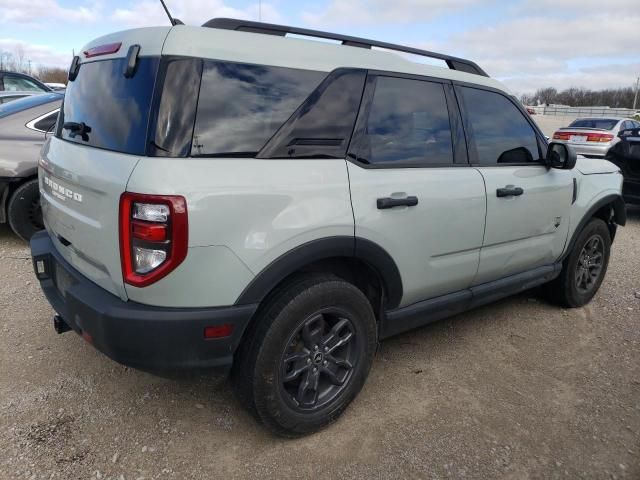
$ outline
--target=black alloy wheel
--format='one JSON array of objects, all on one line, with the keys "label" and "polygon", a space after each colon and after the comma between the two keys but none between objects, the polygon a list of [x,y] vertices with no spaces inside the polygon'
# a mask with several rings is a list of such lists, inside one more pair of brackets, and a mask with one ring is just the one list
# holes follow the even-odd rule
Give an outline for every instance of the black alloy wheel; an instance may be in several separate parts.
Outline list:
[{"label": "black alloy wheel", "polygon": [[313,314],[304,320],[299,327],[290,337],[282,357],[281,380],[282,392],[294,408],[306,411],[318,410],[338,396],[347,386],[354,368],[358,362],[357,337],[348,313],[332,308],[328,308]]}]

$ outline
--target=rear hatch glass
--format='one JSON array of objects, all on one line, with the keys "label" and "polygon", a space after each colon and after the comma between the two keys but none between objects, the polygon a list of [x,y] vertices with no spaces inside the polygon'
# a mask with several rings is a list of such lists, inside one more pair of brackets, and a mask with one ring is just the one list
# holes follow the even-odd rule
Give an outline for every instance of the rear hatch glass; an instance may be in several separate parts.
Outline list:
[{"label": "rear hatch glass", "polygon": [[63,109],[58,128],[57,136],[62,139],[112,151],[141,155],[145,154],[149,113],[153,94],[153,89],[159,63],[159,57],[139,57],[135,75],[128,79],[124,75],[127,58],[122,58],[86,63],[81,65],[76,79],[67,87]]}]

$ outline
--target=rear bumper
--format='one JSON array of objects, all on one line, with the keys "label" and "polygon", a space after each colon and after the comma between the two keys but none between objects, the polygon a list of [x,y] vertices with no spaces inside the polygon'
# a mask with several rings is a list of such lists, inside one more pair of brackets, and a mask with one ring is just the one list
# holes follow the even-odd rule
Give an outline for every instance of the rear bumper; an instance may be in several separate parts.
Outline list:
[{"label": "rear bumper", "polygon": [[585,156],[589,158],[604,158],[609,150],[612,146],[612,143],[592,144],[580,143],[576,143],[565,141],[552,140],[552,141],[566,144],[571,146],[575,150],[576,154]]},{"label": "rear bumper", "polygon": [[[212,308],[171,308],[150,306],[128,301],[124,301],[99,287],[78,272],[63,259],[55,249],[47,233],[43,230],[31,238],[31,251],[35,271],[46,297],[54,309],[64,320],[67,325],[104,354],[120,363],[145,370],[157,371],[202,368],[213,368],[228,369],[232,364],[234,352],[250,319],[258,305],[248,305]],[[222,338],[204,339],[205,327],[233,324],[232,335]],[[40,266],[44,266],[44,272],[37,271]]]}]

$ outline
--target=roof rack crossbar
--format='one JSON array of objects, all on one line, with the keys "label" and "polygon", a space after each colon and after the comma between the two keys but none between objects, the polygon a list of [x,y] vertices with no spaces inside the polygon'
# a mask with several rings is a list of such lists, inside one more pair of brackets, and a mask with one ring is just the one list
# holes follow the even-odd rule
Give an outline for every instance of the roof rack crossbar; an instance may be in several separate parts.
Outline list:
[{"label": "roof rack crossbar", "polygon": [[205,27],[282,36],[290,34],[320,38],[338,41],[345,45],[370,49],[375,47],[423,56],[444,61],[450,69],[489,77],[487,73],[474,62],[469,60],[411,47],[350,36],[303,28],[237,19],[225,18],[215,18],[208,21],[201,26]]}]

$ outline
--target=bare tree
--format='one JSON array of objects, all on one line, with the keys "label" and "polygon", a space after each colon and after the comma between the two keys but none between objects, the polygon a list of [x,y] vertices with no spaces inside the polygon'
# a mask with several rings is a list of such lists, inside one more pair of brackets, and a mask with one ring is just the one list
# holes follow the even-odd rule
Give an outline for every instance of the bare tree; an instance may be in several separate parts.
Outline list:
[{"label": "bare tree", "polygon": [[612,108],[632,108],[633,98],[633,88],[629,87],[623,88],[595,90],[574,87],[559,91],[552,87],[538,89],[534,94],[528,95],[522,95],[521,100],[524,104],[530,105],[545,104],[559,104],[571,106],[608,106]]}]

